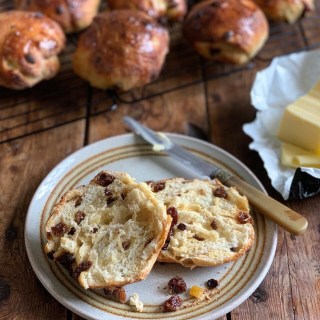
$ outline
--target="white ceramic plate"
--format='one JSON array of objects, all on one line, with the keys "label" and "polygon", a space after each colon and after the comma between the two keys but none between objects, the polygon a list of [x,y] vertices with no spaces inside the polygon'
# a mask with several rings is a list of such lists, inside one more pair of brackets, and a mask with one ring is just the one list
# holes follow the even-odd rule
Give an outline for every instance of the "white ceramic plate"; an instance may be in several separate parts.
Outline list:
[{"label": "white ceramic plate", "polygon": [[[25,239],[28,256],[34,271],[44,286],[60,303],[81,316],[90,319],[208,319],[212,320],[224,315],[245,301],[259,285],[268,271],[272,262],[276,248],[277,236],[275,224],[267,220],[252,210],[255,223],[256,236],[254,245],[250,252],[235,262],[216,267],[207,268],[197,268],[190,270],[174,264],[164,264],[156,263],[150,274],[144,281],[126,286],[127,296],[138,293],[144,305],[144,313],[135,312],[131,306],[111,301],[105,298],[102,290],[84,290],[57,264],[48,259],[43,250],[45,239],[44,225],[51,212],[53,206],[68,189],[87,183],[100,171],[104,169],[119,171],[126,171],[138,181],[153,180],[178,176],[188,178],[197,177],[192,172],[164,154],[153,152],[151,147],[132,134],[126,134],[101,141],[88,146],[69,156],[51,171],[38,188],[29,207],[25,228]],[[171,139],[185,148],[210,162],[218,165],[249,182],[259,189],[264,190],[262,186],[254,175],[244,165],[231,155],[211,144],[190,137],[174,134],[167,134]],[[168,281],[175,275],[179,275],[184,278],[189,288],[193,285],[198,285],[204,287],[207,280],[213,278],[219,281],[219,287],[212,291],[210,300],[198,301],[191,299],[187,292],[181,295],[184,301],[183,308],[178,311],[170,313],[163,313],[160,306],[170,295],[166,289]]]}]

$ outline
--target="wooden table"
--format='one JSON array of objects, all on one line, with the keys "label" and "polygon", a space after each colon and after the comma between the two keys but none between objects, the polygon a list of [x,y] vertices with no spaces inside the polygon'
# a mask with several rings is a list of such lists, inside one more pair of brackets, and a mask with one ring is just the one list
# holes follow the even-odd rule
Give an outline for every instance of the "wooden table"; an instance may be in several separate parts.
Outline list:
[{"label": "wooden table", "polygon": [[[94,89],[73,74],[70,62],[76,41],[75,35],[70,37],[66,49],[61,56],[62,68],[58,76],[52,80],[44,82],[29,90],[15,91],[0,88],[0,193],[0,319],[80,319],[54,299],[38,281],[28,261],[24,243],[24,225],[27,208],[37,187],[52,168],[71,153],[95,141],[127,132],[121,120],[124,115],[129,115],[157,130],[181,133],[209,141],[233,154],[254,172],[272,196],[281,201],[281,197],[272,187],[257,153],[249,150],[250,139],[242,132],[242,125],[253,120],[256,112],[250,104],[249,94],[256,72],[268,65],[274,56],[320,47],[320,14],[316,13],[293,25],[272,24],[270,40],[257,58],[251,63],[241,67],[205,62],[199,58],[181,37],[180,26],[171,27],[171,50],[160,78],[144,88],[120,96]],[[279,228],[277,252],[271,268],[264,281],[248,300],[222,319],[296,319],[313,320],[320,319],[320,218],[320,196],[301,201],[291,201],[286,204],[306,217],[310,226],[303,237],[294,237]],[[11,1],[0,0],[0,11],[9,10],[12,5]]]}]

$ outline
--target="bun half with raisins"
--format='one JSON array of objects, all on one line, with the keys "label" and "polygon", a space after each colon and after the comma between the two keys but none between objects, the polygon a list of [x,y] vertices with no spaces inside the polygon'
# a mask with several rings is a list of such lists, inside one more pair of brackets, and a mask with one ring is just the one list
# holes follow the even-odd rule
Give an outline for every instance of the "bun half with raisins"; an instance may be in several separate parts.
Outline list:
[{"label": "bun half with raisins", "polygon": [[197,266],[214,266],[233,261],[245,254],[253,246],[254,238],[253,218],[250,216],[248,200],[245,196],[241,196],[235,188],[222,185],[218,180],[187,180],[180,178],[175,178],[151,183],[150,186],[159,202],[163,202],[167,208],[167,213],[172,216],[172,223],[167,240],[158,257],[158,261],[177,263],[189,268],[193,268]]},{"label": "bun half with raisins", "polygon": [[48,241],[45,246],[45,250],[49,257],[62,264],[80,284],[84,288],[120,287],[144,279],[149,274],[166,239],[172,218],[167,216],[164,206],[156,200],[154,194],[145,183],[137,183],[126,173],[107,171],[102,171],[87,185],[68,191],[55,207],[45,226]]}]

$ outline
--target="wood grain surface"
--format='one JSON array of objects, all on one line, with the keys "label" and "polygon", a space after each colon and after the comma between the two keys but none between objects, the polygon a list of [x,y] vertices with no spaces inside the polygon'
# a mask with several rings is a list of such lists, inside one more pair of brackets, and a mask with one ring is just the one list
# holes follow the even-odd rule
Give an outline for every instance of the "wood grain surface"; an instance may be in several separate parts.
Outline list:
[{"label": "wood grain surface", "polygon": [[[251,107],[249,93],[257,71],[267,66],[274,56],[320,47],[320,12],[307,15],[302,21],[292,25],[281,23],[271,25],[270,38],[265,47],[253,61],[244,66],[233,66],[204,61],[192,50],[181,36],[181,25],[170,27],[171,49],[162,73],[157,80],[146,87],[122,94],[94,89],[73,74],[70,62],[78,38],[75,34],[68,38],[68,46],[61,55],[62,69],[54,79],[44,82],[29,90],[17,91],[0,88],[0,280],[0,319],[81,319],[56,301],[44,288],[37,279],[27,258],[24,242],[24,221],[29,204],[37,187],[53,167],[71,153],[92,142],[127,132],[121,121],[124,115],[129,115],[156,130],[185,134],[209,141],[233,154],[251,169],[261,181],[271,196],[283,202],[280,196],[272,187],[259,156],[248,148],[251,139],[242,132],[242,125],[253,120],[255,116],[255,109]],[[275,319],[292,320],[320,320],[320,196],[306,200],[285,202],[289,207],[301,213],[309,222],[309,227],[304,236],[294,237],[279,228],[276,255],[270,270],[262,284],[244,303],[219,320]],[[0,12],[12,9],[12,1],[0,0]],[[320,9],[320,0],[315,3]]]}]

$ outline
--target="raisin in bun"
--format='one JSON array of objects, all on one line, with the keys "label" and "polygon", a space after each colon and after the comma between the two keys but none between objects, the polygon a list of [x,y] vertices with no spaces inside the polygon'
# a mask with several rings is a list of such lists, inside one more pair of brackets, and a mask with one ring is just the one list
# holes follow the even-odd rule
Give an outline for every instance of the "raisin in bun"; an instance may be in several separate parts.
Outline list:
[{"label": "raisin in bun", "polygon": [[153,193],[145,183],[137,183],[126,173],[107,171],[102,171],[87,185],[68,191],[55,207],[45,226],[48,240],[45,249],[48,255],[56,261],[61,263],[84,288],[93,288],[121,286],[144,279],[149,273],[167,236],[171,221],[167,216],[164,206],[156,200]]},{"label": "raisin in bun", "polygon": [[293,23],[303,16],[306,11],[310,11],[314,10],[314,0],[254,0],[261,8],[270,19],[280,21],[285,21],[291,23]]},{"label": "raisin in bun", "polygon": [[100,4],[100,0],[52,0],[48,1],[40,0],[15,0],[15,4],[17,9],[22,10],[33,11],[37,11],[41,12],[54,20],[60,24],[63,29],[66,33],[70,33],[82,30],[91,24],[93,17],[97,14]]},{"label": "raisin in bun", "polygon": [[178,21],[182,20],[185,15],[187,11],[187,7],[186,0],[107,0],[108,4],[111,9],[124,9],[139,10],[143,11],[152,17],[156,19],[162,18],[166,18],[170,21]]},{"label": "raisin in bun", "polygon": [[0,14],[0,85],[12,89],[23,89],[31,87],[45,79],[49,79],[56,75],[60,67],[58,55],[65,45],[65,36],[61,28],[57,23],[41,14],[21,11],[10,11],[1,13]]},{"label": "raisin in bun", "polygon": [[184,23],[184,34],[186,38],[193,46],[199,54],[208,59],[239,64],[246,63],[255,56],[262,47],[268,38],[269,30],[268,23],[264,14],[258,6],[250,0],[209,0],[198,3],[194,6],[188,15]]},{"label": "raisin in bun", "polygon": [[186,267],[193,268],[197,266],[214,266],[236,260],[247,252],[253,244],[254,238],[253,220],[250,215],[248,202],[246,196],[241,196],[235,188],[222,185],[218,180],[185,180],[181,178],[175,178],[157,182],[153,182],[150,186],[159,202],[163,202],[167,208],[167,213],[173,217],[170,233],[158,257],[158,261],[178,263]]},{"label": "raisin in bun", "polygon": [[114,11],[107,11],[100,14],[94,19],[93,23],[84,33],[80,35],[77,48],[73,58],[73,67],[76,74],[90,82],[92,86],[103,89],[112,88],[117,88],[124,91],[147,84],[156,78],[160,72],[166,55],[168,51],[169,41],[168,31],[146,14],[140,11],[122,10],[116,10]]}]

